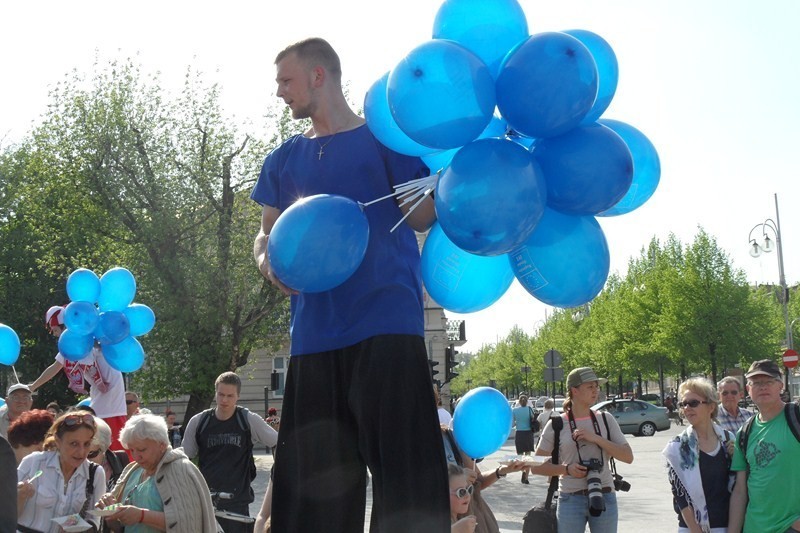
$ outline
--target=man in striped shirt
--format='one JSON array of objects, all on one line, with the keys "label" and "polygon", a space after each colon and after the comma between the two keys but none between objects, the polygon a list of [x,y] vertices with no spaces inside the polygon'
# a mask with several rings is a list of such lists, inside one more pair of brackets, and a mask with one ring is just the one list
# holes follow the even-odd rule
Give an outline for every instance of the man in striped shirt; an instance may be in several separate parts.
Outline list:
[{"label": "man in striped shirt", "polygon": [[754,413],[747,409],[740,408],[738,404],[742,396],[741,388],[741,384],[738,378],[732,376],[728,376],[720,380],[717,385],[719,394],[721,401],[717,418],[718,423],[721,427],[730,431],[736,433],[748,418],[752,417]]}]

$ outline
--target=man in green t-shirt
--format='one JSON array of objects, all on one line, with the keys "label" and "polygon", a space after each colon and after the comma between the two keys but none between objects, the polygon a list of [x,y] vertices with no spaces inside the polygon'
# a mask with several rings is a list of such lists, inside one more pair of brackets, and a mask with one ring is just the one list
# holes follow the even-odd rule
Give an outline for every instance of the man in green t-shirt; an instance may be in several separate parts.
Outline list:
[{"label": "man in green t-shirt", "polygon": [[746,374],[748,392],[759,410],[752,424],[745,451],[741,450],[737,441],[731,469],[736,472],[736,481],[730,501],[728,532],[733,533],[782,533],[800,530],[800,444],[794,436],[784,415],[784,403],[781,398],[783,383],[781,372],[777,364],[771,360],[765,359],[753,363]]}]

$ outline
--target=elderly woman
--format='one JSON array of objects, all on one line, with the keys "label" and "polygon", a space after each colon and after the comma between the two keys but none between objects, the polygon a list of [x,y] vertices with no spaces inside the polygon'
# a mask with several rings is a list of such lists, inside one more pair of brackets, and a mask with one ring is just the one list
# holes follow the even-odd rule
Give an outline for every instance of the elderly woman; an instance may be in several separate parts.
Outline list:
[{"label": "elderly woman", "polygon": [[23,459],[18,468],[18,490],[17,505],[19,530],[56,533],[62,529],[51,519],[78,514],[86,521],[98,528],[100,520],[85,512],[93,507],[105,490],[105,475],[102,468],[90,463],[87,458],[96,429],[94,417],[84,410],[60,415],[52,426],[45,441],[45,451],[32,453]]},{"label": "elderly woman", "polygon": [[43,445],[47,434],[53,423],[55,417],[48,411],[39,409],[24,412],[10,424],[8,431],[8,440],[14,451],[16,459],[17,466],[24,457],[34,452],[43,450]]},{"label": "elderly woman", "polygon": [[102,466],[106,474],[106,486],[108,491],[112,490],[116,483],[124,468],[129,462],[129,457],[125,451],[115,451],[109,449],[112,442],[112,432],[110,426],[101,418],[95,416],[95,421],[97,425],[97,430],[88,456],[89,460]]},{"label": "elderly woman", "polygon": [[730,494],[734,479],[730,470],[731,455],[734,435],[716,424],[714,419],[718,411],[719,401],[714,385],[703,378],[691,378],[680,385],[678,392],[679,406],[690,426],[668,444],[662,452],[666,460],[675,509],[678,514],[679,532],[702,532],[723,533],[727,531]]},{"label": "elderly woman", "polygon": [[126,467],[112,492],[103,496],[99,506],[103,508],[120,502],[115,513],[106,517],[107,525],[117,532],[123,526],[126,533],[139,533],[155,531],[168,531],[175,533],[217,532],[212,503],[209,490],[200,472],[181,450],[175,450],[169,445],[168,429],[164,418],[150,414],[131,416],[120,434],[120,439],[125,448],[131,451],[134,461]]}]

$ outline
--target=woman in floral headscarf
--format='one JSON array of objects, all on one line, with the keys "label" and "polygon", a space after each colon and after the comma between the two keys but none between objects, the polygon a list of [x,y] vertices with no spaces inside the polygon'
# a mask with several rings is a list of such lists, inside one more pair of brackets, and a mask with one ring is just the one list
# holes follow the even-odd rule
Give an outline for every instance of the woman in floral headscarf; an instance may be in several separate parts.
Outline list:
[{"label": "woman in floral headscarf", "polygon": [[674,507],[678,515],[680,533],[723,533],[727,532],[729,502],[733,479],[730,470],[734,434],[719,427],[714,421],[718,408],[719,400],[713,384],[702,378],[691,378],[680,385],[678,392],[678,404],[690,425],[685,431],[668,443],[662,453],[666,460],[673,495]]}]

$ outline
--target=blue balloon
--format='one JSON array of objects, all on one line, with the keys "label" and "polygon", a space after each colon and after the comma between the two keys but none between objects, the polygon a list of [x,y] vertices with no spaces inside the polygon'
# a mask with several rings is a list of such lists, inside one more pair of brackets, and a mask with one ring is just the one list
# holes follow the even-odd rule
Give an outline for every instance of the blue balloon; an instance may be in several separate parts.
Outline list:
[{"label": "blue balloon", "polygon": [[496,105],[494,81],[486,65],[474,54],[455,42],[443,40],[431,40],[415,48],[390,72],[388,80],[388,101],[391,112],[399,127],[415,142],[438,149],[449,149],[461,146],[477,138],[489,123]]},{"label": "blue balloon", "polygon": [[512,48],[529,36],[525,12],[516,0],[446,0],[439,8],[434,22],[433,39],[449,39],[457,42],[474,53],[488,66],[492,76],[496,77],[503,59]]},{"label": "blue balloon", "polygon": [[485,457],[500,449],[507,439],[512,425],[512,412],[507,400],[501,392],[489,387],[480,387],[470,391],[461,399],[456,407],[453,418],[453,432],[458,445],[469,457],[477,459]]},{"label": "blue balloon", "polygon": [[124,312],[114,311],[107,311],[100,313],[98,323],[94,333],[95,339],[103,345],[110,345],[118,343],[127,337],[130,333],[130,326],[128,318]]},{"label": "blue balloon", "polygon": [[633,165],[633,172],[632,183],[625,196],[609,209],[598,213],[598,216],[615,216],[629,213],[644,204],[653,194],[658,186],[660,179],[660,159],[654,146],[650,141],[641,131],[621,121],[606,119],[600,119],[599,123],[611,129],[621,137],[627,146],[631,153]]},{"label": "blue balloon", "polygon": [[631,185],[633,174],[633,163],[630,152],[621,137],[605,126],[595,124],[588,126],[580,126],[561,136],[539,140],[533,150],[533,155],[541,167],[547,186],[547,205],[562,212],[579,215],[594,215],[612,207],[626,194]]},{"label": "blue balloon", "polygon": [[578,39],[564,33],[550,32],[533,35],[508,54],[501,67],[496,83],[497,106],[511,128],[528,137],[550,137],[563,134],[579,124],[591,109],[597,94],[598,79],[597,68],[590,52]]},{"label": "blue balloon", "polygon": [[93,271],[83,268],[79,268],[71,273],[67,279],[66,288],[70,300],[74,302],[79,301],[89,302],[93,304],[97,302],[101,289],[100,279]]},{"label": "blue balloon", "polygon": [[523,246],[509,254],[511,265],[517,279],[527,291],[540,301],[555,307],[567,308],[580,306],[590,301],[602,290],[609,272],[610,258],[607,242],[599,223],[593,217],[567,215],[551,209],[545,209],[544,215],[532,235]]},{"label": "blue balloon", "polygon": [[598,90],[596,99],[590,111],[583,120],[581,124],[590,124],[594,122],[603,114],[610,104],[617,88],[619,72],[616,56],[608,42],[598,35],[587,30],[576,29],[563,32],[580,40],[588,49],[594,59],[598,72]]},{"label": "blue balloon", "polygon": [[[459,149],[452,149],[438,152],[422,157],[423,162],[427,165],[432,174],[444,169],[449,165],[455,155]],[[500,138],[505,137],[507,130],[507,122],[501,117],[494,115],[484,131],[479,135],[478,139],[489,138]]]},{"label": "blue balloon", "polygon": [[91,406],[91,401],[93,400],[89,397],[87,397],[76,404],[77,407],[80,407]]},{"label": "blue balloon", "polygon": [[502,139],[482,139],[473,142],[462,148],[441,175],[436,187],[435,204],[438,221],[448,238],[462,250],[479,255],[498,255],[506,253],[524,242],[533,230],[542,214],[546,200],[546,188],[541,171],[529,152],[523,147],[511,141]]},{"label": "blue balloon", "polygon": [[104,357],[111,367],[121,372],[128,373],[136,371],[143,367],[145,356],[143,348],[136,338],[129,336],[117,344],[102,347]]},{"label": "blue balloon", "polygon": [[365,96],[364,109],[367,126],[374,136],[384,145],[398,153],[415,156],[423,156],[437,152],[437,149],[422,145],[410,139],[397,124],[389,109],[387,90],[387,84],[389,76],[388,71],[370,87]]},{"label": "blue balloon", "polygon": [[369,227],[367,218],[359,204],[343,196],[322,194],[304,198],[296,202],[280,215],[270,233],[268,248],[271,267],[276,276],[287,286],[301,292],[315,293],[330,290],[345,282],[359,267],[365,255],[369,238]]},{"label": "blue balloon", "polygon": [[0,407],[1,407],[5,405],[6,405],[6,403],[5,399],[1,398],[0,399]]},{"label": "blue balloon", "polygon": [[71,361],[78,361],[90,354],[94,344],[94,338],[90,335],[80,334],[71,330],[67,329],[63,331],[58,340],[58,347],[59,351],[63,357]]},{"label": "blue balloon", "polygon": [[0,323],[0,364],[2,364],[10,366],[15,364],[20,353],[21,346],[19,338],[16,332],[9,326]]},{"label": "blue balloon", "polygon": [[101,290],[98,300],[99,306],[101,311],[123,311],[133,301],[136,291],[136,283],[132,274],[125,268],[117,267],[109,270],[100,278]]},{"label": "blue balloon", "polygon": [[151,308],[145,305],[134,303],[125,309],[123,313],[127,317],[130,327],[130,336],[139,336],[148,333],[155,326],[155,315]]},{"label": "blue balloon", "polygon": [[94,331],[97,325],[99,318],[97,309],[94,304],[87,301],[73,301],[67,305],[64,311],[64,323],[67,329],[71,330],[81,335],[91,335]]},{"label": "blue balloon", "polygon": [[445,309],[458,313],[471,313],[488,307],[500,298],[507,290],[513,281],[514,275],[506,256],[487,257],[471,254],[462,250],[450,241],[437,223],[431,228],[423,247],[421,261],[422,278],[429,295]]}]

